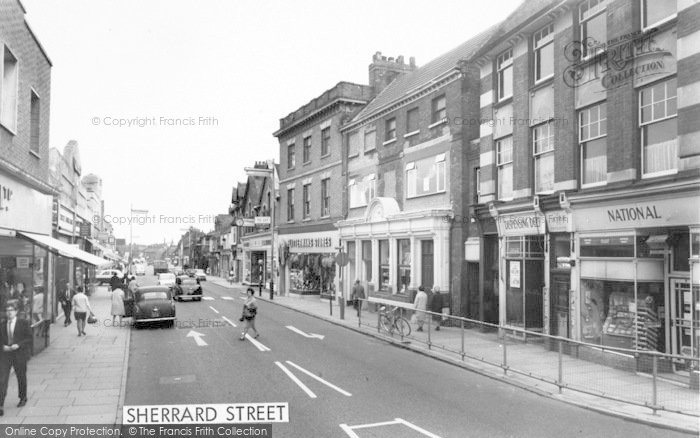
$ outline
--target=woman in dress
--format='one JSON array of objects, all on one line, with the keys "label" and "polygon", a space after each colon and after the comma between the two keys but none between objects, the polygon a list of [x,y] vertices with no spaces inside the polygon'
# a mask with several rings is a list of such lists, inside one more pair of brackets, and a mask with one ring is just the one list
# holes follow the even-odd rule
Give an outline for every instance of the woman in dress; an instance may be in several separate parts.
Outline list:
[{"label": "woman in dress", "polygon": [[255,319],[257,312],[257,304],[254,295],[255,291],[251,288],[247,288],[247,297],[243,307],[243,313],[239,321],[245,322],[245,324],[242,332],[240,338],[241,341],[244,340],[247,333],[249,329],[255,330],[255,338],[259,338],[259,334],[255,326]]},{"label": "woman in dress", "polygon": [[121,288],[117,288],[112,291],[111,302],[111,313],[113,317],[113,322],[112,324],[114,327],[116,318],[119,317],[119,324],[121,325],[122,318],[125,314],[125,310],[124,301],[125,296],[124,292]]}]

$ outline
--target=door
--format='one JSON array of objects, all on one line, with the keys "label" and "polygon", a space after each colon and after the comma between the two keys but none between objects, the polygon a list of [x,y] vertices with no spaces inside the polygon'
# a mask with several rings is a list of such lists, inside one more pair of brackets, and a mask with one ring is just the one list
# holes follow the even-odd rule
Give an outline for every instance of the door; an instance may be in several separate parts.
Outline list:
[{"label": "door", "polygon": [[433,240],[421,240],[421,283],[427,290],[431,289],[434,284],[434,245]]},{"label": "door", "polygon": [[569,328],[569,300],[570,276],[567,272],[562,274],[552,274],[551,278],[550,297],[550,334],[568,338],[570,337]]},{"label": "door", "polygon": [[[695,300],[693,300],[689,279],[679,279],[675,278],[670,280],[671,292],[671,311],[670,318],[672,349],[673,354],[692,357],[693,356],[697,357],[698,351],[697,340],[697,336],[693,336],[693,308],[698,306],[697,299],[697,290]],[[696,333],[699,328],[695,327]]]}]

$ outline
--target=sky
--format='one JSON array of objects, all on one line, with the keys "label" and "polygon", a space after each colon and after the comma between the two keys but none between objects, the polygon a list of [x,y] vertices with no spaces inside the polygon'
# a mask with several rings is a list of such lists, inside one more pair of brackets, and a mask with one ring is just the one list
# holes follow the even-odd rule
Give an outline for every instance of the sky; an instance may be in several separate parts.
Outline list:
[{"label": "sky", "polygon": [[[375,51],[387,56],[415,57],[419,67],[501,20],[516,8],[520,0],[477,1],[473,0],[431,2],[407,0],[366,1],[140,0],[23,0],[28,21],[52,62],[50,145],[62,151],[68,140],[78,141],[83,174],[94,173],[102,178],[106,220],[113,224],[117,238],[132,238],[139,243],[177,242],[187,227],[193,226],[205,231],[213,229],[213,216],[228,212],[233,184],[247,180],[243,168],[263,160],[279,160],[279,144],[271,134],[279,128],[279,120],[341,81],[368,84],[368,67]],[[130,208],[149,211],[129,227]]]}]

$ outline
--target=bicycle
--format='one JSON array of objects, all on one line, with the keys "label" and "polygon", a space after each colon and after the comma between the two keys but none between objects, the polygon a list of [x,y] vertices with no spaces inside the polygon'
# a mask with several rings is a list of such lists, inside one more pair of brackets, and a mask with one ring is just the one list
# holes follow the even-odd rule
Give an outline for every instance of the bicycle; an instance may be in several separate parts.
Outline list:
[{"label": "bicycle", "polygon": [[379,324],[381,328],[391,334],[395,331],[403,337],[409,336],[411,332],[411,327],[409,321],[405,318],[398,314],[399,308],[394,306],[390,311],[385,306],[381,306],[379,313]]}]

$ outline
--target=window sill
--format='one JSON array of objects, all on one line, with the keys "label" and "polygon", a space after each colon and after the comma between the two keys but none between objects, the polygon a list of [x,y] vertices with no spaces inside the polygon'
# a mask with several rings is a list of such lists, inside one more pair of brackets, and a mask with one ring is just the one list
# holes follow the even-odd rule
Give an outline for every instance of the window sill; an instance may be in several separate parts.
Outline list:
[{"label": "window sill", "polygon": [[513,97],[514,96],[510,95],[494,102],[493,106],[496,111],[499,107],[504,106],[512,102]]},{"label": "window sill", "polygon": [[447,123],[447,119],[446,118],[431,124],[431,125],[428,126],[429,129],[432,129],[433,128]]},{"label": "window sill", "polygon": [[498,198],[498,201],[503,202],[508,202],[513,201],[514,198],[512,197],[508,197],[510,198]]},{"label": "window sill", "polygon": [[13,129],[8,126],[5,122],[0,121],[0,127],[4,128],[7,131],[14,136],[18,135],[17,134],[16,129]]},{"label": "window sill", "polygon": [[292,220],[287,220],[286,223],[288,224],[292,224],[296,221]]},{"label": "window sill", "polygon": [[535,195],[544,195],[542,196],[550,195],[554,194],[555,190],[547,190],[543,191],[535,192]]},{"label": "window sill", "polygon": [[552,85],[554,76],[553,74],[535,81],[533,85],[530,90],[531,92],[536,91],[549,85]]},{"label": "window sill", "polygon": [[359,157],[360,154],[358,153],[354,153],[356,154],[348,155],[348,159],[356,158]]},{"label": "window sill", "polygon": [[293,167],[289,167],[288,166],[287,171],[294,170],[295,170],[295,169],[294,165]]},{"label": "window sill", "polygon": [[330,155],[332,154],[328,153],[324,155],[321,155],[321,159],[327,158],[331,156]]},{"label": "window sill", "polygon": [[652,30],[659,31],[660,29],[659,28],[663,27],[673,21],[677,18],[678,14],[676,13],[648,26],[641,26],[642,33],[646,33]]},{"label": "window sill", "polygon": [[32,150],[29,150],[30,155],[32,155],[38,159],[41,159],[41,156],[36,152]]},{"label": "window sill", "polygon": [[366,208],[367,204],[362,205],[350,206],[349,209],[355,209]]},{"label": "window sill", "polygon": [[674,175],[678,173],[678,169],[671,169],[673,170],[662,171],[648,174],[644,174],[642,175],[642,179],[648,179],[665,176],[672,175]]},{"label": "window sill", "polygon": [[591,183],[587,184],[583,184],[581,185],[581,189],[587,189],[605,186],[607,185],[607,181],[601,181],[603,182]]},{"label": "window sill", "polygon": [[382,143],[383,146],[387,146],[392,144],[396,142],[397,140],[396,138],[392,138],[394,139],[387,140]]},{"label": "window sill", "polygon": [[305,218],[301,221],[304,222],[311,222],[311,218]]},{"label": "window sill", "polygon": [[442,191],[438,191],[430,193],[425,194],[408,196],[407,194],[406,198],[407,200],[411,200],[424,197],[438,195],[445,194],[447,190],[440,190]]},{"label": "window sill", "polygon": [[311,164],[311,161],[306,161],[308,162],[304,162],[302,165],[303,167],[307,166]]},{"label": "window sill", "polygon": [[372,148],[372,149],[365,150],[364,153],[365,155],[376,152],[376,148]]},{"label": "window sill", "polygon": [[318,219],[329,219],[330,217],[330,215],[325,215],[323,216],[322,216]]},{"label": "window sill", "polygon": [[403,135],[403,138],[408,138],[416,135],[420,133],[420,130],[417,130],[410,132]]}]

